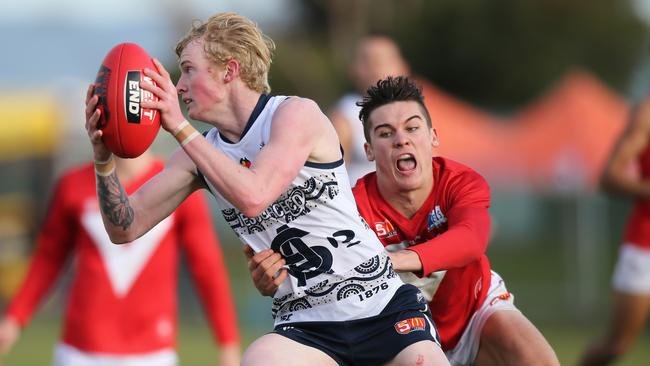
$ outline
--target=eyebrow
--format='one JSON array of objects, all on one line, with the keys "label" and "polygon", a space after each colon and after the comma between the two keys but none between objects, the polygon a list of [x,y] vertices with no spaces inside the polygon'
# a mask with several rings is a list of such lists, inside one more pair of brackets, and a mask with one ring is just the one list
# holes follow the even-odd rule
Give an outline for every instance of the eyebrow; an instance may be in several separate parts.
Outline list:
[{"label": "eyebrow", "polygon": [[[390,128],[394,128],[388,123],[385,123],[378,125],[372,130],[375,131],[380,128],[385,127]],[[415,118],[422,120],[422,117],[418,115],[413,115],[405,120],[404,123],[405,123],[413,119],[417,119]]]}]

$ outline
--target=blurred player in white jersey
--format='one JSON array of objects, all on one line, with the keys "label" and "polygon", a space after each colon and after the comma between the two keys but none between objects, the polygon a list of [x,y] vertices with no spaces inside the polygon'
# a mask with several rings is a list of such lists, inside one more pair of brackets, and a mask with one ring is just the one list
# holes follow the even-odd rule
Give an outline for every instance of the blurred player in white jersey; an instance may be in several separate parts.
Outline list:
[{"label": "blurred player in white jersey", "polygon": [[358,179],[375,169],[374,163],[368,161],[365,155],[363,126],[359,119],[360,107],[356,104],[362,100],[362,95],[368,87],[375,84],[379,80],[389,76],[409,75],[410,69],[402,56],[399,48],[393,40],[386,36],[378,34],[372,34],[362,38],[357,42],[354,52],[354,57],[349,68],[350,77],[357,91],[348,93],[339,99],[328,114],[336,130],[344,150],[346,165],[351,185],[355,185]]}]

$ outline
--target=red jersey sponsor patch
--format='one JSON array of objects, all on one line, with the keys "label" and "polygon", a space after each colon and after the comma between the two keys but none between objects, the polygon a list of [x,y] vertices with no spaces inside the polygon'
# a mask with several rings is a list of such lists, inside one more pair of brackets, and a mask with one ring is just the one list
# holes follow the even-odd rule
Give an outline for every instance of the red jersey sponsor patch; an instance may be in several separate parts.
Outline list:
[{"label": "red jersey sponsor patch", "polygon": [[381,238],[387,238],[393,236],[397,234],[393,226],[390,221],[387,220],[383,222],[376,222],[375,225],[375,231],[377,235]]}]

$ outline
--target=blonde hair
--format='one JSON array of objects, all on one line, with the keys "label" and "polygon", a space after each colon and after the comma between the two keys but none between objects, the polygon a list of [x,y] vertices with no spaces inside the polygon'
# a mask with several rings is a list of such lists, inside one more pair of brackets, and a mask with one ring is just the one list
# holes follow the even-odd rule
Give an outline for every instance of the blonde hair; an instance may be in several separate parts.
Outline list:
[{"label": "blonde hair", "polygon": [[268,74],[275,45],[272,39],[262,33],[257,24],[249,19],[235,13],[227,12],[213,15],[205,22],[195,21],[190,30],[177,44],[175,50],[179,57],[188,44],[193,41],[199,39],[204,40],[204,51],[208,59],[216,65],[224,65],[229,59],[236,59],[240,65],[240,77],[249,88],[258,92],[268,94],[271,90],[268,80]]}]

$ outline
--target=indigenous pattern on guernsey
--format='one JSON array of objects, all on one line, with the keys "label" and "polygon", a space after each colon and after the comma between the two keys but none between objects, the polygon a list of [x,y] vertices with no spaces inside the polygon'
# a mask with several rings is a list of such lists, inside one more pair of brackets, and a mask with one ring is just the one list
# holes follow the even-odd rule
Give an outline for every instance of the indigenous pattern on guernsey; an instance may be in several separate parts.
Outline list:
[{"label": "indigenous pattern on guernsey", "polygon": [[[211,183],[207,183],[221,207],[223,216],[242,241],[257,251],[270,248],[284,256],[289,275],[275,294],[272,311],[276,324],[305,321],[338,321],[359,319],[377,315],[388,303],[402,282],[393,270],[389,259],[378,239],[359,214],[353,197],[343,159],[330,163],[319,163],[307,162],[281,196],[261,214],[256,217],[246,217],[220,194]],[[269,141],[273,112],[287,97],[271,97],[262,95],[239,141],[235,143],[230,142],[215,129],[210,130],[206,136],[209,142],[236,162],[247,161],[254,167],[257,154]]]},{"label": "indigenous pattern on guernsey", "polygon": [[280,298],[274,298],[272,311],[274,317],[284,317],[297,311],[314,307],[315,306],[342,300],[352,296],[357,297],[360,302],[372,296],[380,291],[388,289],[388,285],[385,280],[397,277],[386,254],[382,253],[377,255],[344,274],[341,278],[341,282],[330,283],[331,279],[323,281],[305,290],[306,296],[302,297],[298,297],[293,294],[288,294]]},{"label": "indigenous pattern on guernsey", "polygon": [[238,235],[251,233],[264,230],[275,220],[282,220],[288,223],[301,216],[307,214],[320,203],[321,204],[328,200],[332,200],[339,192],[338,185],[333,172],[308,179],[302,186],[293,187],[286,192],[260,215],[254,218],[248,218],[235,209],[231,208],[222,210],[222,214],[228,223]]}]

